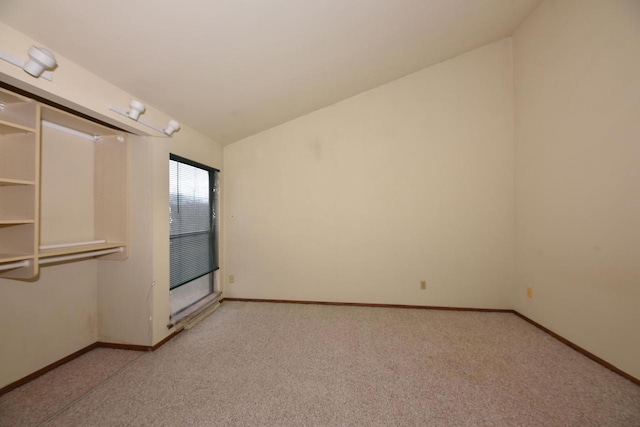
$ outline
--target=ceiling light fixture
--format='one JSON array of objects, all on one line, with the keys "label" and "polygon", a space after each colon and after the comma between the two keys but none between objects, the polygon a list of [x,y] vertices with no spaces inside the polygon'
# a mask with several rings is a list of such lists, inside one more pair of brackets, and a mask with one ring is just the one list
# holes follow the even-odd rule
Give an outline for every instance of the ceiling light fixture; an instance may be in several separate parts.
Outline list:
[{"label": "ceiling light fixture", "polygon": [[145,105],[139,101],[135,100],[131,100],[129,107],[129,111],[123,108],[115,105],[109,105],[108,108],[112,111],[129,118],[154,130],[170,137],[180,129],[180,124],[176,121],[172,119],[169,122],[166,128],[162,128],[155,124],[147,121],[140,117],[146,110]]},{"label": "ceiling light fixture", "polygon": [[33,46],[29,49],[28,54],[30,59],[26,62],[23,68],[27,73],[35,77],[39,77],[46,69],[50,70],[54,68],[57,64],[54,54],[49,50]]},{"label": "ceiling light fixture", "polygon": [[171,119],[168,124],[166,128],[162,131],[167,135],[171,137],[174,132],[180,130],[180,124],[176,121],[172,119]]},{"label": "ceiling light fixture", "polygon": [[24,61],[19,58],[12,55],[7,52],[0,50],[0,59],[21,68],[33,77],[41,77],[52,82],[52,75],[51,71],[44,71],[55,69],[57,62],[53,53],[47,49],[33,46],[28,51],[29,60]]},{"label": "ceiling light fixture", "polygon": [[130,108],[127,114],[130,118],[137,121],[138,120],[140,115],[146,111],[146,108],[144,104],[136,100],[132,100],[130,103]]}]

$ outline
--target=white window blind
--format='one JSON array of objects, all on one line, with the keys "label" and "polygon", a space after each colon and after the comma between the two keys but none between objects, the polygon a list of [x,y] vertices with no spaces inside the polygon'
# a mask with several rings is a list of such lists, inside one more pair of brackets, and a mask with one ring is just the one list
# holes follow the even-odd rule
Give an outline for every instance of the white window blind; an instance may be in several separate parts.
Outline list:
[{"label": "white window blind", "polygon": [[217,182],[217,170],[199,164],[177,156],[171,155],[170,162],[170,289],[174,289],[202,276],[218,269],[218,244],[216,220],[218,187]]}]

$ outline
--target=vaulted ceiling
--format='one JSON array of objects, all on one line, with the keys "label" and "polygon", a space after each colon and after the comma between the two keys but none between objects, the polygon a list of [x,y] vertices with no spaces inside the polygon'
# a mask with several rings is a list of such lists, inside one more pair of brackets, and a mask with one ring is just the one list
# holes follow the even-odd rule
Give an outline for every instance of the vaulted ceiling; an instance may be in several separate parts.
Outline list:
[{"label": "vaulted ceiling", "polygon": [[183,0],[1,0],[0,20],[81,66],[217,141],[230,143],[478,47],[510,35],[541,0]]}]

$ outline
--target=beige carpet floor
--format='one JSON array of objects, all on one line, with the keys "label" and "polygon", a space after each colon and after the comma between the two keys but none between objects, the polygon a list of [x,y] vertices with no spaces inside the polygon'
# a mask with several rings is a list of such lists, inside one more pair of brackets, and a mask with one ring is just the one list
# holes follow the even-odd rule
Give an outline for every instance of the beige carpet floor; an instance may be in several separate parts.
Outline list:
[{"label": "beige carpet floor", "polygon": [[533,426],[640,426],[640,387],[595,363],[512,314],[238,302],[225,302],[215,313],[189,331],[185,331],[151,354],[99,348],[0,398],[0,426],[44,425],[49,426],[145,425],[158,426],[211,425],[312,425]]}]

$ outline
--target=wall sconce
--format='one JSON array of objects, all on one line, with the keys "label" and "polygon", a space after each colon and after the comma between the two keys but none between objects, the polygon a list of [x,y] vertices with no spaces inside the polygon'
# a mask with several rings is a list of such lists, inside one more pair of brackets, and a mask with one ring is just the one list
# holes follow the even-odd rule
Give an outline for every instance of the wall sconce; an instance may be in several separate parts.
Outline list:
[{"label": "wall sconce", "polygon": [[51,70],[55,68],[57,64],[54,54],[47,49],[33,46],[28,51],[29,60],[24,61],[4,51],[0,50],[0,59],[19,67],[29,74],[34,77],[41,77],[50,81],[52,81],[52,73],[44,70]]},{"label": "wall sconce", "polygon": [[139,116],[147,110],[144,104],[136,100],[131,100],[128,111],[121,107],[114,105],[107,106],[110,110],[136,121],[158,132],[166,135],[170,137],[180,129],[180,124],[172,118],[164,129],[157,125],[147,121]]}]

